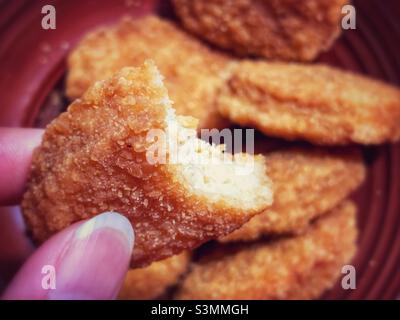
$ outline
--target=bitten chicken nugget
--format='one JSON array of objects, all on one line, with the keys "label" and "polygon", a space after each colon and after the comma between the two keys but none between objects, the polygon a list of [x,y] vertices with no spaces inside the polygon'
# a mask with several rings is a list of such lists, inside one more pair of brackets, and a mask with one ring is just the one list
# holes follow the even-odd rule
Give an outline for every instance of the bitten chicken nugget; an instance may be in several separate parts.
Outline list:
[{"label": "bitten chicken nugget", "polygon": [[267,164],[267,172],[273,183],[274,193],[274,202],[271,208],[262,213],[257,215],[239,229],[219,240],[223,242],[255,240],[265,235],[288,234],[299,234],[305,231],[312,220],[337,206],[341,202],[364,181],[366,171],[361,154],[358,150],[336,150],[328,151],[318,148],[297,148],[273,152],[265,155]]},{"label": "bitten chicken nugget", "polygon": [[225,127],[227,123],[217,112],[214,102],[216,93],[228,75],[229,65],[228,60],[223,55],[212,52],[204,45],[177,28],[173,23],[154,16],[149,16],[138,20],[124,19],[116,26],[103,28],[88,34],[72,52],[68,59],[67,96],[73,99],[80,97],[83,93],[93,82],[107,78],[123,67],[141,65],[147,58],[154,60],[165,78],[165,83],[176,110],[178,114],[191,116],[199,118],[199,128],[214,128]]},{"label": "bitten chicken nugget", "polygon": [[105,211],[116,211],[122,213],[131,221],[135,231],[135,244],[131,265],[136,267],[145,265],[199,245],[207,240],[221,236],[233,231],[272,203],[272,193],[263,158],[244,154],[237,156],[223,153],[219,147],[207,143],[197,138],[192,118],[176,117],[160,74],[152,62],[148,61],[140,68],[125,68],[107,80],[96,82],[82,97],[71,104],[66,112],[60,115],[46,128],[41,146],[35,152],[27,191],[22,204],[27,223],[36,240],[43,241],[53,234],[79,220],[89,218]]},{"label": "bitten chicken nugget", "polygon": [[[206,256],[192,267],[192,269],[184,279],[177,293],[177,298],[182,299],[305,299],[318,298],[326,289],[331,288],[339,275],[343,265],[349,263],[355,253],[357,232],[355,216],[356,209],[353,203],[346,201],[327,215],[320,218],[305,235],[271,242],[262,242],[247,246],[239,246],[230,253],[213,254],[210,258]],[[224,245],[216,249],[224,252]]]},{"label": "bitten chicken nugget", "polygon": [[343,145],[351,143],[372,144],[398,141],[400,137],[400,90],[385,83],[328,66],[318,65],[287,64],[250,61],[244,61],[237,66],[218,99],[218,104],[220,112],[238,124],[253,126],[268,135],[280,137],[290,140],[299,139],[304,139],[316,144],[327,145]]},{"label": "bitten chicken nugget", "polygon": [[137,300],[154,299],[159,297],[166,292],[168,288],[176,284],[180,277],[187,269],[190,259],[190,252],[184,252],[182,253],[168,258],[164,260],[153,262],[151,265],[144,268],[133,269],[129,270],[126,276],[122,287],[117,298],[127,300]]},{"label": "bitten chicken nugget", "polygon": [[339,35],[341,30],[340,23],[342,16],[342,7],[350,1],[344,0],[244,0],[237,1],[229,0],[174,0],[175,10],[186,28],[203,39],[223,48],[230,49],[240,55],[247,55],[260,56],[272,59],[300,61],[308,61],[314,59],[320,52],[329,49],[334,41]]}]

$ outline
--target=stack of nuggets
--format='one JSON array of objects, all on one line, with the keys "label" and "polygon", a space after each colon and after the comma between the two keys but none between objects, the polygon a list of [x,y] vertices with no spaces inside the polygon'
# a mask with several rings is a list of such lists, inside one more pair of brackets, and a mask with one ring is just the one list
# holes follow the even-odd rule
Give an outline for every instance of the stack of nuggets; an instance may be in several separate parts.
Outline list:
[{"label": "stack of nuggets", "polygon": [[[350,262],[356,251],[356,206],[346,198],[364,182],[366,172],[361,153],[357,147],[341,149],[323,148],[324,145],[373,144],[398,141],[400,137],[400,91],[395,87],[327,66],[312,65],[240,59],[210,48],[175,26],[173,22],[151,16],[135,21],[125,19],[115,27],[97,30],[85,37],[70,55],[66,94],[72,99],[83,97],[72,104],[67,114],[62,116],[49,127],[43,145],[37,153],[29,189],[24,200],[25,215],[39,240],[75,221],[111,208],[127,214],[139,235],[132,262],[132,267],[151,265],[128,273],[120,299],[157,298],[176,285],[175,297],[181,299],[305,299],[316,298],[333,285],[343,265]],[[132,119],[137,118],[160,124],[165,118],[165,111],[171,108],[165,90],[154,76],[154,67],[146,64],[139,72],[120,68],[139,65],[149,58],[154,59],[165,78],[165,83],[178,114],[200,118],[200,128],[222,128],[231,122],[256,128],[264,134],[290,140],[300,139],[319,145],[278,150],[255,158],[258,165],[252,179],[257,184],[247,193],[245,179],[233,179],[219,200],[225,197],[239,208],[234,210],[229,206],[215,205],[210,195],[185,193],[171,202],[158,200],[180,184],[172,184],[176,179],[154,182],[159,193],[153,197],[146,196],[146,188],[139,185],[139,193],[145,196],[132,206],[132,194],[101,199],[104,207],[88,205],[90,197],[71,204],[70,194],[58,202],[59,207],[65,209],[62,217],[38,216],[36,208],[54,210],[54,204],[44,204],[41,197],[59,189],[61,185],[51,186],[52,180],[65,181],[66,177],[46,173],[50,164],[71,163],[76,155],[51,151],[68,141],[76,141],[72,128],[87,131],[89,140],[94,137],[94,151],[109,145],[109,141],[131,146],[137,143],[144,123]],[[329,7],[329,14],[307,25],[307,16],[294,16],[291,23],[304,27],[309,38],[302,41],[296,33],[286,44],[267,37],[270,47],[260,46],[256,36],[253,46],[238,42],[236,36],[226,38],[227,33],[203,34],[207,40],[242,55],[258,55],[274,59],[303,61],[313,59],[321,50],[326,50],[338,35],[338,9],[348,1],[307,0],[301,3],[319,12],[322,7]],[[120,147],[100,158],[89,159],[100,165],[98,175],[131,188],[139,183],[126,180],[127,175],[146,177],[149,169],[144,166],[133,166],[126,148]],[[237,2],[252,9],[254,1],[176,1],[175,6],[186,27],[198,35],[210,15],[207,6],[222,8],[229,2],[231,7]],[[88,118],[96,119],[103,108],[111,120],[121,124],[121,132],[137,124],[138,132],[98,140],[99,131]],[[198,251],[201,257],[190,263],[188,253],[170,257],[214,238],[213,250]],[[300,2],[284,1],[280,10],[278,1],[266,0],[264,4],[275,12],[302,12],[295,8]],[[309,27],[330,20],[326,29],[314,34]],[[75,215],[68,217],[67,210],[75,208]],[[168,207],[170,216],[158,214]],[[144,108],[138,107],[140,100],[147,101]],[[229,188],[233,185],[240,189],[236,194]],[[271,208],[271,188],[274,192],[274,202]],[[190,219],[180,219],[190,211]],[[110,192],[99,188],[97,194]],[[123,168],[121,175],[113,167]],[[253,206],[243,205],[252,200]],[[131,77],[135,72],[142,76]],[[58,137],[53,131],[62,132]]]}]

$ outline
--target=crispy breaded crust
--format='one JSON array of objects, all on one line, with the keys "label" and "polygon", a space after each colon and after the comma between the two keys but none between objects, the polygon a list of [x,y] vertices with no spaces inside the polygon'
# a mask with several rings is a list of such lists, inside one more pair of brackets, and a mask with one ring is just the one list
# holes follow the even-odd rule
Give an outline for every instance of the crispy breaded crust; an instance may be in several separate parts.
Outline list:
[{"label": "crispy breaded crust", "polygon": [[154,16],[149,16],[138,20],[124,19],[116,26],[99,29],[90,33],[82,39],[79,45],[73,50],[68,59],[67,96],[72,99],[80,97],[87,88],[95,81],[105,79],[123,67],[141,65],[145,60],[150,58],[155,61],[164,77],[167,88],[178,114],[193,116],[200,120],[200,128],[226,127],[227,121],[220,117],[214,104],[215,94],[227,76],[229,68],[227,59],[223,55],[212,52],[204,45],[177,28],[173,23]]},{"label": "crispy breaded crust", "polygon": [[282,234],[302,234],[307,228],[312,220],[337,206],[341,202],[364,181],[366,173],[361,154],[358,150],[335,150],[329,151],[318,148],[301,149],[297,148],[273,152],[265,155],[268,175],[272,180],[274,187],[274,202],[271,208],[257,215],[239,229],[218,240],[222,242],[243,241],[256,240],[263,236]]},{"label": "crispy breaded crust", "polygon": [[308,61],[313,59],[322,51],[326,51],[338,36],[341,30],[340,25],[342,7],[350,1],[346,0],[240,0],[236,1],[216,0],[173,0],[175,10],[186,28],[195,34],[222,48],[230,49],[240,55],[248,55],[261,56],[272,59],[298,61]]},{"label": "crispy breaded crust", "polygon": [[[250,246],[238,246],[236,251],[230,254],[215,255],[214,258],[204,257],[204,261],[195,264],[184,280],[177,294],[177,298],[182,299],[305,299],[318,298],[324,291],[332,286],[339,275],[343,265],[349,263],[355,252],[357,232],[355,216],[356,208],[352,202],[346,201],[327,215],[319,219],[305,235],[268,243],[257,243]],[[223,245],[216,250],[224,250]]]},{"label": "crispy breaded crust", "polygon": [[[170,103],[167,93],[157,69],[152,62],[147,62],[140,68],[125,68],[108,80],[97,82],[79,99],[72,103],[66,112],[60,115],[46,128],[41,146],[34,152],[29,184],[22,203],[24,214],[30,230],[37,241],[41,242],[62,229],[79,220],[89,218],[105,211],[116,211],[123,214],[131,221],[135,231],[135,244],[131,266],[142,266],[197,246],[206,241],[227,234],[240,226],[268,205],[263,198],[245,209],[224,199],[212,199],[196,190],[181,178],[182,167],[178,164],[152,164],[148,161],[146,153],[153,142],[146,139],[149,130],[154,129],[166,130],[166,117]],[[263,180],[263,189],[267,180]]]},{"label": "crispy breaded crust", "polygon": [[331,67],[322,65],[307,65],[244,61],[236,69],[218,99],[218,104],[220,112],[238,124],[253,126],[268,135],[281,137],[289,140],[304,139],[316,144],[327,145],[343,145],[351,143],[375,144],[398,141],[400,137],[400,90],[385,83]]},{"label": "crispy breaded crust", "polygon": [[178,255],[173,256],[161,261],[153,262],[151,265],[144,268],[134,269],[129,270],[126,276],[122,287],[118,295],[118,299],[131,300],[154,299],[165,293],[168,288],[176,284],[180,277],[187,269],[190,259],[190,253],[186,251]]}]

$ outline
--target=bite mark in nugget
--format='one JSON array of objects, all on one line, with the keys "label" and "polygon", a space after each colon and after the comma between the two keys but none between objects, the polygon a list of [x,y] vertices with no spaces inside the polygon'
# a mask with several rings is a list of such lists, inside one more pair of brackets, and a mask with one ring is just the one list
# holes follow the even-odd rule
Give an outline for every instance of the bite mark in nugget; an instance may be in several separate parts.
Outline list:
[{"label": "bite mark in nugget", "polygon": [[[194,125],[192,118],[176,117],[161,77],[153,62],[147,62],[140,68],[125,68],[108,80],[97,82],[46,128],[41,146],[34,153],[28,188],[22,203],[25,218],[35,239],[41,242],[74,222],[94,216],[105,211],[115,211],[124,214],[131,222],[135,231],[135,243],[131,266],[142,266],[194,247],[210,239],[218,237],[233,231],[272,202],[270,183],[263,158],[242,154],[238,157],[222,153],[221,149],[196,138],[195,127],[185,127]],[[166,133],[165,161],[158,161],[153,155],[154,137],[148,135],[153,131]],[[183,161],[170,161],[176,152],[186,154],[192,160],[187,164]],[[169,139],[170,133],[176,131],[182,139]],[[164,151],[161,147],[156,153],[163,155]]]},{"label": "bite mark in nugget", "polygon": [[198,36],[218,46],[231,50],[240,55],[251,55],[280,60],[307,61],[314,59],[320,52],[328,50],[341,31],[340,24],[342,16],[342,7],[350,1],[346,0],[242,0],[236,1],[228,0],[174,0],[175,11],[181,19],[184,26]]},{"label": "bite mark in nugget", "polygon": [[[355,253],[357,232],[355,216],[356,208],[352,202],[346,201],[330,213],[320,218],[305,235],[271,242],[261,242],[248,246],[238,246],[231,254],[213,253],[211,257],[205,256],[202,261],[195,264],[184,280],[177,294],[177,298],[182,299],[306,299],[317,298],[327,289],[331,288],[340,274],[342,265],[349,263]],[[223,252],[225,246],[216,249]]]},{"label": "bite mark in nugget", "polygon": [[290,140],[300,139],[323,145],[342,145],[354,143],[367,144],[378,144],[386,142],[394,142],[400,140],[400,90],[385,83],[328,66],[318,65],[287,64],[250,61],[244,61],[237,66],[218,99],[218,105],[221,113],[240,125],[253,126],[268,135],[280,137]]},{"label": "bite mark in nugget", "polygon": [[320,148],[295,148],[286,150],[276,151],[265,155],[268,175],[272,180],[274,192],[274,202],[272,207],[257,215],[237,230],[218,240],[222,242],[243,241],[252,241],[264,236],[283,234],[300,234],[305,232],[310,223],[317,217],[336,207],[342,201],[364,181],[366,173],[361,154],[358,150],[337,150],[327,151]]},{"label": "bite mark in nugget", "polygon": [[154,16],[149,16],[138,20],[124,19],[114,27],[105,27],[88,34],[71,53],[68,59],[67,96],[72,99],[80,97],[89,86],[96,81],[107,78],[123,67],[140,65],[147,59],[154,60],[165,78],[165,84],[178,114],[196,117],[200,120],[199,128],[217,128],[226,126],[227,120],[220,116],[215,105],[215,95],[228,75],[230,69],[228,59],[224,56],[211,51],[207,47],[178,28],[173,23]]},{"label": "bite mark in nugget", "polygon": [[168,288],[176,284],[181,276],[187,269],[190,259],[190,252],[184,252],[182,253],[168,258],[164,260],[154,262],[149,266],[142,268],[132,269],[127,272],[123,285],[117,298],[127,300],[139,300],[156,299],[165,293]]}]

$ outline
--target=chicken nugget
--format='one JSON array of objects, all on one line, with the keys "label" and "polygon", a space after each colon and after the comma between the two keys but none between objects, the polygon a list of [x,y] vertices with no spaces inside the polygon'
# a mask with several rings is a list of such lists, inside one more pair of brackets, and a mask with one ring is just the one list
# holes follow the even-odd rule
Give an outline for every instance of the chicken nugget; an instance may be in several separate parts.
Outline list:
[{"label": "chicken nugget", "polygon": [[327,289],[331,288],[340,274],[342,266],[349,263],[355,253],[357,232],[355,215],[356,211],[355,205],[349,201],[345,201],[330,213],[318,219],[306,234],[296,237],[267,242],[261,242],[248,246],[238,245],[237,250],[224,254],[224,245],[215,249],[222,252],[211,257],[206,256],[194,265],[184,279],[175,296],[179,299],[306,299],[317,298]]},{"label": "chicken nugget", "polygon": [[123,67],[141,65],[147,58],[154,60],[165,78],[165,83],[171,98],[175,104],[175,108],[178,114],[196,117],[200,121],[199,128],[221,128],[227,126],[227,121],[221,118],[215,106],[215,94],[229,74],[229,63],[226,57],[220,54],[212,52],[204,45],[177,28],[173,23],[154,16],[149,16],[138,20],[124,19],[116,26],[103,28],[88,34],[72,52],[68,58],[68,72],[66,86],[67,96],[72,99],[80,97],[83,93],[93,82],[107,78]]},{"label": "chicken nugget", "polygon": [[329,151],[319,148],[295,148],[270,153],[265,155],[267,164],[267,172],[273,184],[274,194],[274,202],[271,208],[262,213],[257,215],[239,229],[219,240],[220,242],[247,241],[255,240],[263,236],[282,234],[300,234],[305,231],[312,220],[337,206],[341,202],[365,180],[366,171],[360,150],[335,150]]},{"label": "chicken nugget", "polygon": [[170,257],[164,260],[153,262],[151,265],[144,268],[133,269],[129,270],[126,276],[122,287],[118,295],[118,299],[131,300],[145,300],[158,298],[166,292],[168,288],[176,284],[183,273],[186,271],[190,261],[190,253],[186,251],[180,254]]},{"label": "chicken nugget", "polygon": [[238,65],[219,96],[218,101],[218,106],[221,113],[233,121],[241,125],[253,126],[268,135],[280,137],[290,140],[301,139],[322,145],[344,145],[353,143],[368,144],[378,144],[386,142],[394,142],[400,140],[400,89],[382,82],[324,65],[312,65],[272,63],[258,61],[244,61]]},{"label": "chicken nugget", "polygon": [[231,50],[239,55],[248,55],[265,57],[270,59],[296,61],[309,61],[315,59],[320,52],[328,50],[341,31],[340,25],[342,7],[350,1],[346,0],[238,0],[173,0],[175,10],[185,27],[193,33],[217,46]]},{"label": "chicken nugget", "polygon": [[131,266],[136,267],[145,265],[199,245],[207,240],[227,234],[240,226],[272,202],[272,193],[269,179],[266,174],[265,161],[262,157],[242,154],[238,157],[223,153],[219,147],[197,139],[192,118],[176,117],[161,77],[156,67],[150,60],[139,68],[125,68],[107,80],[96,82],[83,96],[72,103],[67,110],[47,126],[41,145],[34,153],[29,183],[22,204],[25,217],[30,230],[37,241],[43,241],[55,233],[77,221],[91,217],[106,211],[114,211],[124,214],[131,222],[135,230],[135,243]]}]

